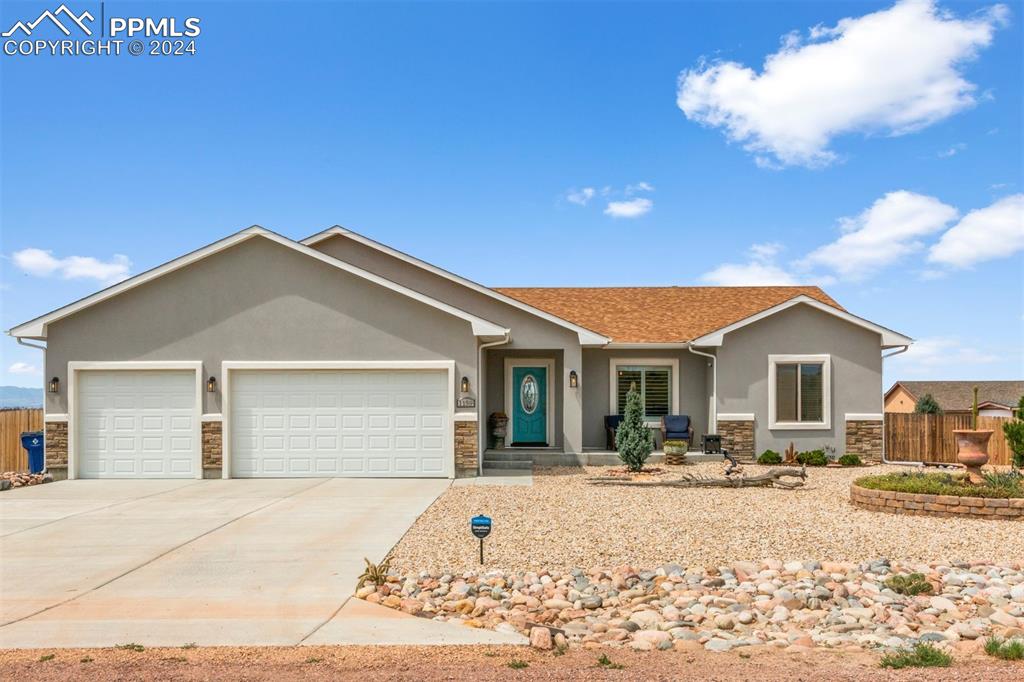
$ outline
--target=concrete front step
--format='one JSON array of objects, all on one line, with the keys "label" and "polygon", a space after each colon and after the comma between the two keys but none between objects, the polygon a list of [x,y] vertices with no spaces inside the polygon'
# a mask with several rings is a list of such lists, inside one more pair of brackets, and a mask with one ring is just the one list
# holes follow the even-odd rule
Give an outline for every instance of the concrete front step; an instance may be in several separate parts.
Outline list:
[{"label": "concrete front step", "polygon": [[531,470],[534,463],[530,460],[510,460],[485,458],[483,464],[484,469],[524,470]]}]

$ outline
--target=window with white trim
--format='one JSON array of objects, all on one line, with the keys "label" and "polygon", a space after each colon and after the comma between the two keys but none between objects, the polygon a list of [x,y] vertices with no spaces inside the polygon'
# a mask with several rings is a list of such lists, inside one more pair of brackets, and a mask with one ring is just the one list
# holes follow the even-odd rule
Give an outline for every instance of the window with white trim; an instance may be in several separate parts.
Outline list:
[{"label": "window with white trim", "polygon": [[641,395],[645,410],[645,420],[656,420],[665,415],[671,414],[672,406],[672,366],[618,365],[616,375],[616,396],[617,414],[623,415],[625,411],[626,397],[631,386],[635,386]]},{"label": "window with white trim", "polygon": [[797,356],[793,355],[771,355],[769,359],[771,426],[775,428],[830,428],[830,359],[828,355]]}]

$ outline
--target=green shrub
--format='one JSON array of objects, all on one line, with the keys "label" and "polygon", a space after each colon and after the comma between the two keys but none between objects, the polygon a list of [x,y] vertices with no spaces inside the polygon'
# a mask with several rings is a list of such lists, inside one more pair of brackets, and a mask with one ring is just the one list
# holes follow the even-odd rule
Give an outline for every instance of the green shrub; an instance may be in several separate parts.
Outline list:
[{"label": "green shrub", "polygon": [[909,574],[901,574],[893,575],[886,579],[884,583],[886,587],[901,595],[914,596],[920,594],[932,593],[933,586],[928,582],[923,574],[919,573],[913,573]]},{"label": "green shrub", "polygon": [[806,466],[826,466],[828,463],[828,459],[823,449],[801,452],[796,457],[797,462]]},{"label": "green shrub", "polygon": [[978,497],[1004,499],[1024,497],[1024,479],[1007,477],[1005,483],[997,486],[985,484],[972,484],[965,479],[955,478],[947,473],[897,472],[863,477],[856,480],[855,485],[863,488],[888,491],[921,494],[948,495],[966,497]]},{"label": "green shrub", "polygon": [[894,652],[883,656],[880,662],[880,667],[898,669],[909,667],[950,667],[953,658],[948,654],[927,643],[917,643],[912,650]]},{"label": "green shrub", "polygon": [[1012,464],[1015,469],[1024,469],[1024,396],[1022,396],[1018,404],[1017,412],[1015,418],[1003,424],[1003,432],[1008,445],[1012,453]]},{"label": "green shrub", "polygon": [[780,464],[783,460],[782,456],[777,452],[770,449],[767,449],[757,458],[757,464],[768,465]]},{"label": "green shrub", "polygon": [[863,463],[859,456],[855,454],[845,454],[838,458],[838,463],[843,466],[862,466]]},{"label": "green shrub", "polygon": [[645,463],[653,450],[653,434],[644,422],[644,409],[639,391],[632,385],[627,395],[625,413],[622,421],[616,431],[616,444],[619,458],[626,466],[629,471],[637,472],[642,470]]},{"label": "green shrub", "polygon": [[919,399],[915,405],[915,412],[922,414],[942,414],[942,409],[934,398],[929,392]]},{"label": "green shrub", "polygon": [[511,659],[507,664],[508,667],[514,669],[523,669],[529,666],[528,662],[520,659]]},{"label": "green shrub", "polygon": [[991,636],[985,641],[984,650],[988,655],[1005,660],[1020,660],[1024,659],[1024,640],[1016,639],[1005,641],[996,636]]}]

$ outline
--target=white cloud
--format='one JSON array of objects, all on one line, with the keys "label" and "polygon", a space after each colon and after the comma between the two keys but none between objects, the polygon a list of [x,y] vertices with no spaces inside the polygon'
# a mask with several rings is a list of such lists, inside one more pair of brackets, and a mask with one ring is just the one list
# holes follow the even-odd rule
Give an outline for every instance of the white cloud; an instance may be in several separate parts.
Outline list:
[{"label": "white cloud", "polygon": [[569,202],[584,206],[595,196],[596,192],[595,188],[591,187],[585,187],[579,190],[573,189],[566,193],[566,198]]},{"label": "white cloud", "polygon": [[107,262],[92,257],[82,256],[71,256],[64,258],[55,258],[52,252],[36,248],[28,248],[12,253],[12,259],[16,267],[29,274],[43,277],[58,274],[65,279],[92,279],[107,283],[114,283],[126,279],[130,273],[131,261],[125,256],[117,253]]},{"label": "white cloud", "polygon": [[939,241],[931,247],[928,257],[930,262],[957,268],[966,268],[983,261],[1010,256],[1024,249],[1024,194],[1015,194],[999,200],[987,207],[970,211],[960,222],[943,234]]},{"label": "white cloud", "polygon": [[967,376],[972,375],[972,367],[993,363],[1000,359],[998,355],[964,344],[961,340],[951,337],[931,337],[916,340],[905,353],[894,356],[887,364],[891,363],[887,371],[896,373],[902,378],[920,378],[953,379],[957,378],[958,370],[968,369],[958,373]]},{"label": "white cloud", "polygon": [[949,158],[955,155],[964,150],[968,147],[966,143],[959,143],[953,145],[947,149],[937,153],[938,158]]},{"label": "white cloud", "polygon": [[609,201],[604,211],[605,214],[616,218],[634,218],[639,217],[649,212],[653,207],[653,203],[650,199],[644,198],[635,198],[635,199],[623,201]]},{"label": "white cloud", "polygon": [[41,369],[33,365],[22,362],[15,362],[8,367],[8,372],[14,374],[41,374]]},{"label": "white cloud", "polygon": [[638,183],[627,185],[624,192],[628,195],[632,195],[642,192],[652,192],[656,189],[649,183],[642,181]]},{"label": "white cloud", "polygon": [[886,194],[858,216],[839,220],[843,234],[838,240],[816,249],[801,262],[801,267],[825,266],[849,280],[862,280],[876,271],[924,248],[921,238],[940,231],[957,218],[958,210],[932,197],[901,190]]},{"label": "white cloud", "polygon": [[800,283],[796,277],[776,264],[774,259],[783,249],[782,244],[772,242],[751,245],[748,253],[749,259],[747,263],[726,263],[702,275],[700,279],[708,283],[721,286],[792,286]]},{"label": "white cloud", "polygon": [[717,286],[786,286],[795,285],[799,283],[791,274],[774,264],[752,261],[745,264],[736,264],[726,263],[701,276],[701,280]]},{"label": "white cloud", "polygon": [[962,77],[960,66],[992,42],[994,31],[1008,20],[1009,10],[1003,5],[995,5],[966,19],[958,19],[950,12],[936,8],[931,0],[903,0],[890,8],[859,17],[841,19],[835,27],[812,27],[805,42],[797,33],[784,36],[781,49],[767,57],[761,72],[734,61],[703,62],[679,74],[677,104],[688,118],[708,126],[722,128],[728,138],[756,154],[760,164],[772,164],[772,157],[783,165],[823,166],[835,161],[837,155],[828,148],[834,137],[855,132],[899,135],[923,128],[974,105],[976,86]]}]

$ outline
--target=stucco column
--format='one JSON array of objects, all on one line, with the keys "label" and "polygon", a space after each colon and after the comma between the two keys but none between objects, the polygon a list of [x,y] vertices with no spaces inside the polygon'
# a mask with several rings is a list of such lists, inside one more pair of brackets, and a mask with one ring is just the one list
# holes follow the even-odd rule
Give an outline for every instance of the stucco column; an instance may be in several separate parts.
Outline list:
[{"label": "stucco column", "polygon": [[[585,379],[582,372],[582,346],[576,345],[564,349],[561,380],[563,391],[563,448],[566,453],[582,453],[583,412],[582,407],[582,384]],[[580,380],[580,385],[576,388],[569,388],[569,373],[575,370]]]}]

